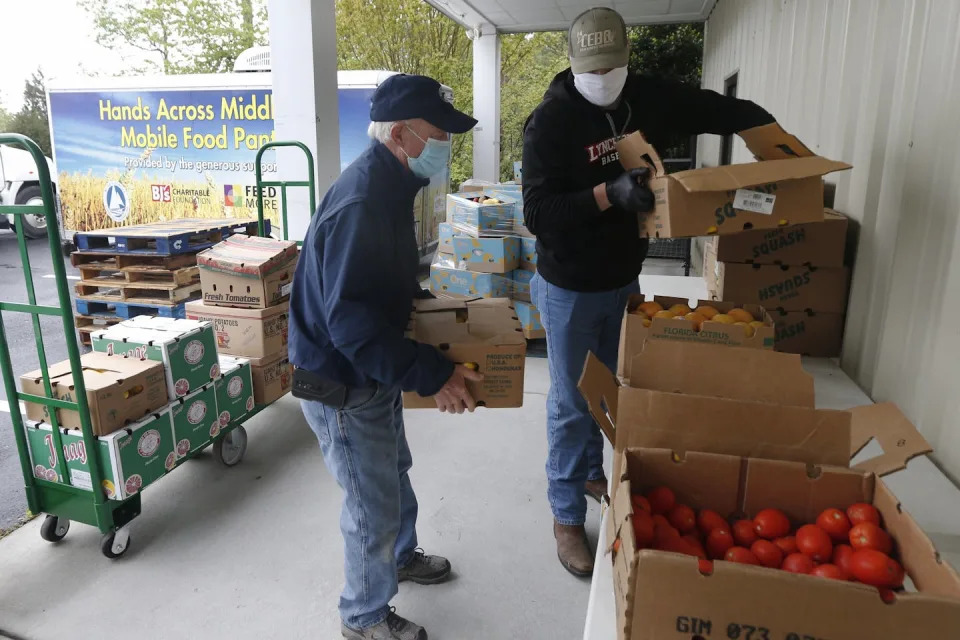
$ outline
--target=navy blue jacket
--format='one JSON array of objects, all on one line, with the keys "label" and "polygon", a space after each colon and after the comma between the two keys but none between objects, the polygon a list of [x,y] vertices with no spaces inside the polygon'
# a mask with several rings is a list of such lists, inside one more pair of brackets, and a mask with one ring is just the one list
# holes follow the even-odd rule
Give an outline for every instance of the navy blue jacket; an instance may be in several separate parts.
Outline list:
[{"label": "navy blue jacket", "polygon": [[428,396],[436,394],[452,374],[455,366],[434,347],[404,337],[414,298],[430,297],[417,284],[419,258],[413,213],[414,196],[427,183],[405,168],[385,146],[375,142],[344,171],[324,197],[308,229],[294,279],[290,302],[289,349],[291,363],[327,379],[353,387],[366,387],[379,383]]}]

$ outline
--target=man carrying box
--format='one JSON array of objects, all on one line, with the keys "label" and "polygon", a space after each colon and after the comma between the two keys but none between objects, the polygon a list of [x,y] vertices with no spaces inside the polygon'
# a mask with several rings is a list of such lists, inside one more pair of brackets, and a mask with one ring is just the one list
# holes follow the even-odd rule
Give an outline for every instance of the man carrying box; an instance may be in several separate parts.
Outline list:
[{"label": "man carrying box", "polygon": [[318,438],[327,467],[345,493],[340,526],[344,538],[346,584],[339,603],[343,636],[355,640],[426,640],[425,630],[392,612],[388,604],[398,591],[398,580],[430,585],[448,579],[452,567],[446,559],[417,550],[416,522],[418,505],[407,473],[413,464],[404,431],[400,391],[415,391],[423,396],[434,396],[440,411],[473,411],[475,403],[466,388],[465,379],[481,380],[480,374],[447,360],[437,348],[405,338],[414,298],[431,297],[417,285],[418,258],[412,207],[416,194],[449,160],[451,134],[467,133],[477,121],[453,108],[438,81],[423,76],[395,75],[382,82],[372,98],[370,136],[375,142],[341,174],[324,198],[307,231],[290,299],[289,352],[295,368],[293,394],[302,400],[303,415]]},{"label": "man carrying box", "polygon": [[586,514],[585,492],[598,501],[608,487],[602,466],[603,439],[576,387],[587,352],[594,352],[608,368],[615,369],[622,317],[629,294],[639,292],[638,279],[649,241],[640,237],[639,214],[654,209],[654,197],[646,185],[647,169],[622,170],[616,148],[616,140],[639,129],[654,146],[672,135],[710,133],[726,135],[775,121],[772,116],[756,104],[677,84],[628,73],[629,44],[623,18],[611,8],[590,9],[575,19],[568,34],[571,68],[558,74],[524,128],[523,191],[526,226],[537,238],[537,274],[531,282],[532,303],[539,309],[547,337],[551,387],[548,397],[548,496],[555,519],[554,530],[561,564],[576,576],[591,575],[594,558],[587,545],[583,526]]}]

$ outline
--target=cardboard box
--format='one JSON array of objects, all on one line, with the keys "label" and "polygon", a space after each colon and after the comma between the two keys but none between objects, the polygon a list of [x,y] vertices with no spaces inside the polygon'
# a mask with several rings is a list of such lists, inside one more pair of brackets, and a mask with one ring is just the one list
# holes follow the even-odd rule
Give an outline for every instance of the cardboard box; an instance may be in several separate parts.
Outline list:
[{"label": "cardboard box", "polygon": [[845,321],[845,314],[808,311],[781,312],[775,312],[775,349],[778,351],[816,357],[840,357]]},{"label": "cardboard box", "polygon": [[208,305],[253,308],[263,308],[283,302],[289,295],[298,256],[298,250],[295,242],[242,235],[234,235],[197,255],[197,261],[200,272],[203,300]]},{"label": "cardboard box", "polygon": [[519,266],[520,240],[515,236],[477,238],[466,236],[453,236],[454,256],[458,263],[458,267],[476,272],[504,274],[514,270]]},{"label": "cardboard box", "polygon": [[440,222],[438,229],[438,252],[453,255],[454,253],[453,239],[454,233],[454,229],[452,223],[444,222]]},{"label": "cardboard box", "polygon": [[514,233],[519,236],[534,238],[533,234],[528,230],[525,224],[522,189],[521,185],[499,184],[493,191],[494,195],[499,199],[506,201],[512,201],[514,204]]},{"label": "cardboard box", "polygon": [[658,238],[685,237],[735,233],[750,229],[768,229],[793,224],[823,220],[824,193],[822,176],[835,171],[850,169],[851,165],[817,156],[793,136],[783,131],[777,123],[745,130],[739,134],[758,162],[696,169],[667,174],[657,152],[638,131],[617,142],[621,162],[625,168],[650,167],[652,174],[649,185],[657,200],[652,214],[641,214],[641,235]]},{"label": "cardboard box", "polygon": [[[88,353],[81,356],[82,373],[93,432],[98,436],[107,435],[158,410],[167,403],[168,398],[163,365],[159,362],[101,353]],[[48,370],[53,398],[76,402],[73,376],[70,361],[66,360],[53,365]],[[41,370],[35,370],[21,376],[21,390],[25,393],[46,397]],[[81,429],[80,414],[74,410],[56,409],[56,418],[61,428]],[[39,422],[51,422],[48,406],[26,401],[25,405],[27,418]]]},{"label": "cardboard box", "polygon": [[430,289],[436,296],[444,296],[451,295],[469,297],[498,298],[508,296],[512,288],[512,280],[509,274],[479,273],[465,269],[451,256],[437,253],[431,266]]},{"label": "cardboard box", "polygon": [[221,427],[217,410],[215,384],[209,383],[185,397],[177,399],[171,406],[173,434],[177,459],[181,460],[191,453],[204,447],[219,434]]},{"label": "cardboard box", "polygon": [[447,221],[453,225],[455,233],[475,237],[513,235],[514,231],[515,204],[514,200],[504,201],[497,204],[481,204],[475,199],[497,199],[495,193],[487,190],[447,195]]},{"label": "cardboard box", "polygon": [[[102,489],[108,499],[121,500],[131,497],[161,477],[175,466],[175,459],[169,407],[164,409],[138,422],[108,435],[97,438],[97,452],[102,474]],[[71,485],[92,492],[92,482],[88,453],[80,430],[60,429],[63,459],[58,459],[51,424],[29,421],[24,424],[34,476],[47,481]],[[65,463],[69,478],[63,477],[57,470],[58,461]]]},{"label": "cardboard box", "polygon": [[514,307],[525,338],[530,339],[541,339],[546,338],[546,334],[545,329],[541,322],[539,311],[530,303],[522,301],[514,301]]},{"label": "cardboard box", "polygon": [[823,221],[793,225],[774,229],[745,231],[741,233],[714,237],[709,239],[718,261],[762,264],[809,265],[820,267],[845,267],[845,253],[848,224],[846,217],[830,209],[825,209]]},{"label": "cardboard box", "polygon": [[200,300],[186,303],[186,314],[188,318],[212,323],[218,352],[222,354],[255,358],[263,357],[286,349],[288,340],[289,302],[285,302],[262,309],[250,309],[214,306],[205,304]]},{"label": "cardboard box", "polygon": [[520,268],[531,271],[536,271],[537,260],[536,241],[536,237],[521,237],[521,245]]},{"label": "cardboard box", "polygon": [[[519,322],[509,300],[502,299],[494,300],[458,301],[456,300],[415,300],[416,314],[408,336],[416,341],[436,346],[451,360],[458,363],[476,363],[480,373],[484,375],[483,382],[467,382],[469,391],[478,404],[491,408],[522,407],[526,344]],[[404,408],[436,408],[435,399],[408,392],[403,394]]]},{"label": "cardboard box", "polygon": [[239,420],[253,409],[255,404],[251,365],[249,360],[220,355],[220,362],[221,374],[214,383],[217,411],[221,429],[227,426],[230,422]]},{"label": "cardboard box", "polygon": [[842,313],[846,310],[849,275],[847,267],[825,268],[805,266],[767,265],[717,262],[713,271],[708,274],[707,288],[714,300],[735,300],[762,305],[769,309],[782,309],[788,311],[802,311],[808,309],[826,312]]},{"label": "cardboard box", "polygon": [[290,391],[292,387],[293,366],[289,361],[287,350],[260,358],[251,358],[250,361],[255,403],[260,405],[272,403]]},{"label": "cardboard box", "polygon": [[531,292],[530,283],[536,272],[523,269],[517,269],[512,272],[512,280],[513,284],[512,297],[517,300],[531,302]]},{"label": "cardboard box", "polygon": [[220,374],[212,323],[193,320],[140,316],[91,334],[91,345],[93,350],[111,355],[117,354],[135,358],[144,358],[163,363],[168,396],[171,401],[183,396],[216,378]]},{"label": "cardboard box", "polygon": [[[647,296],[643,294],[634,294],[629,297],[622,323],[619,352],[619,375],[626,375],[624,366],[632,355],[641,351],[646,340],[667,340],[766,349],[774,349],[774,319],[762,306],[751,304],[744,305],[731,302],[698,300],[693,304],[687,299],[664,296]],[[749,312],[758,320],[764,322],[767,326],[755,328],[752,336],[748,336],[744,327],[709,321],[703,323],[698,332],[692,321],[681,318],[647,318],[643,313],[634,313],[640,304],[648,300],[656,301],[666,309],[676,304],[684,304],[693,308],[708,304],[722,313],[735,308],[742,308]]]}]

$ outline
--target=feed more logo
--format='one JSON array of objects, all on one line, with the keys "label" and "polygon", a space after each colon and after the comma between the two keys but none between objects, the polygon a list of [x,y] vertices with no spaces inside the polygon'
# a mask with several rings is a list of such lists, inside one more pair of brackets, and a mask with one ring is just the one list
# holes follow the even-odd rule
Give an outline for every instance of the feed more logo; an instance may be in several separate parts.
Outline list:
[{"label": "feed more logo", "polygon": [[[233,185],[223,184],[224,196],[224,206],[233,207],[244,207],[255,208],[257,205],[257,197],[259,190],[257,187],[249,185]],[[279,205],[277,198],[277,191],[275,187],[268,187],[263,190],[264,209],[277,209]]]}]

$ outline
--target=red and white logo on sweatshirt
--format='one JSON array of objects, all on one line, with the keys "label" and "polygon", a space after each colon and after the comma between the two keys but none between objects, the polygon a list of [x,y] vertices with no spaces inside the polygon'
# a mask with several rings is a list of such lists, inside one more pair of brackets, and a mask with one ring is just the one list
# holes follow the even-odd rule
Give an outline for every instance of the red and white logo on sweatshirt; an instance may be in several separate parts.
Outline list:
[{"label": "red and white logo on sweatshirt", "polygon": [[618,137],[613,137],[585,147],[588,155],[588,159],[591,164],[600,162],[603,167],[608,164],[619,160],[619,154],[616,148]]}]

